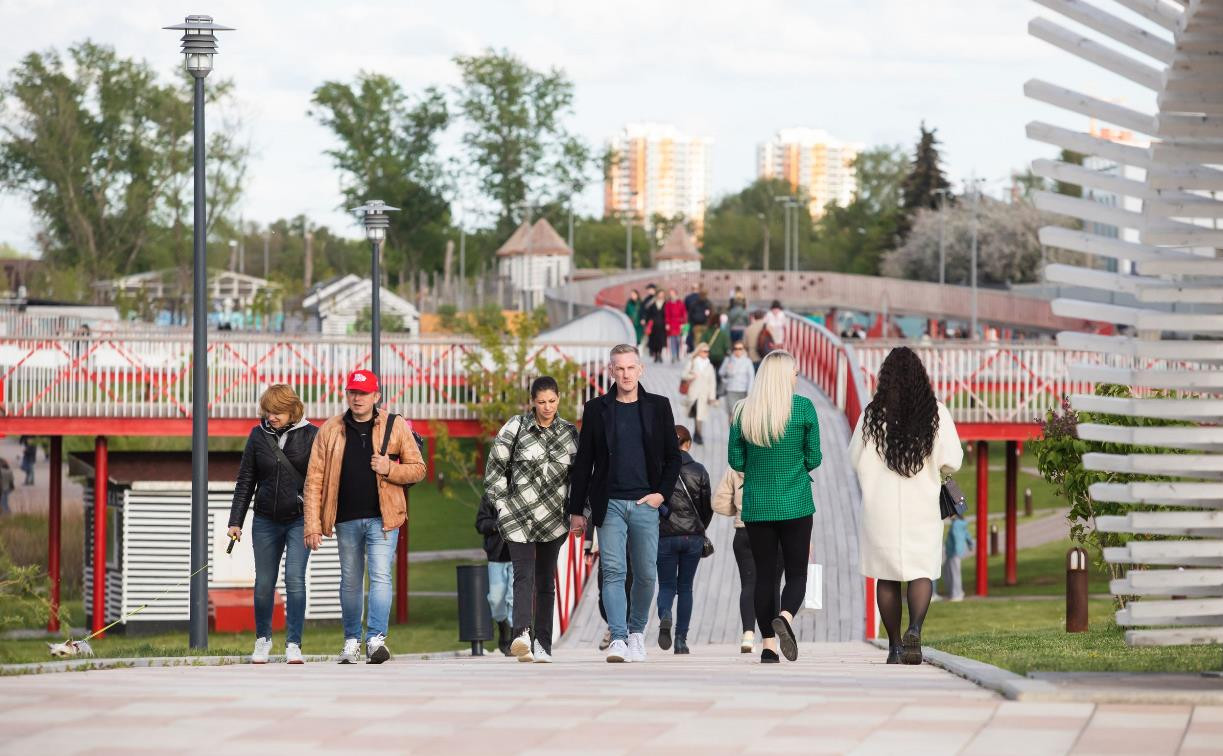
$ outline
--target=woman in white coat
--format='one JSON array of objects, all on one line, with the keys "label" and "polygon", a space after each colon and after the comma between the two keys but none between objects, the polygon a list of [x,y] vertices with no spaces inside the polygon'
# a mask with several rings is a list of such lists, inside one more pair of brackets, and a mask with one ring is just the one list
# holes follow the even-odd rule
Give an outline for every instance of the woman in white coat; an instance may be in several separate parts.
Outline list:
[{"label": "woman in white coat", "polygon": [[[889,639],[888,663],[920,664],[922,660],[920,632],[941,567],[943,525],[940,513],[939,495],[943,477],[959,469],[964,454],[953,421],[946,407],[937,401],[921,359],[908,347],[892,349],[880,368],[876,393],[860,418],[850,443],[849,456],[859,479],[864,506],[860,536],[862,573],[876,579],[877,604]],[[901,637],[901,582],[906,582],[910,625]]]},{"label": "woman in white coat", "polygon": [[694,420],[693,442],[699,445],[703,443],[701,432],[702,424],[706,418],[710,407],[717,402],[717,377],[710,358],[709,344],[702,343],[697,346],[681,378],[688,383],[687,393],[683,395],[681,403],[688,417]]}]

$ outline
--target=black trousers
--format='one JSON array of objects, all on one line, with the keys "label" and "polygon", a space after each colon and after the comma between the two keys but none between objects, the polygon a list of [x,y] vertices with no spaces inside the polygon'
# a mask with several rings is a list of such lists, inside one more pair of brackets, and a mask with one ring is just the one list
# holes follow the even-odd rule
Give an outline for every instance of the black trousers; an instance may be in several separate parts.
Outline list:
[{"label": "black trousers", "polygon": [[[806,588],[806,576],[813,519],[810,514],[804,517],[786,520],[753,522],[745,523],[751,546],[756,572],[754,600],[757,621],[763,638],[774,638],[771,621],[783,610],[795,616],[802,605]],[[785,584],[779,606],[774,593],[779,576],[774,554],[780,546],[784,564]]]},{"label": "black trousers", "polygon": [[559,552],[566,538],[563,535],[552,542],[524,543],[507,542],[514,569],[513,592],[514,599],[513,614],[513,632],[516,637],[528,628],[546,653],[551,653],[553,632],[553,616],[555,600],[555,573]]},{"label": "black trousers", "polygon": [[[736,528],[733,540],[733,551],[738,568],[741,584],[739,606],[743,632],[751,631],[755,626],[755,611],[754,600],[756,580],[756,571],[750,543],[746,528]],[[776,573],[779,577],[785,572],[780,548],[777,549]],[[776,604],[781,605],[780,582],[774,582],[773,589]]]}]

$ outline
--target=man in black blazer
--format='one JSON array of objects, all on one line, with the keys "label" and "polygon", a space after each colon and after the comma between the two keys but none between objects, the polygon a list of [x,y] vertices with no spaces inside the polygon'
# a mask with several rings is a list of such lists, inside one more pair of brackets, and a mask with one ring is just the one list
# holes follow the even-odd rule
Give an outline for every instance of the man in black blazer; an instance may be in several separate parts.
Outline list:
[{"label": "man in black blazer", "polygon": [[[638,383],[644,369],[637,347],[623,344],[611,349],[610,369],[616,388],[584,405],[577,453],[571,471],[568,507],[573,532],[583,532],[587,526],[583,511],[588,504],[593,526],[597,526],[604,585],[603,599],[612,640],[607,657],[607,662],[645,662],[644,631],[656,586],[659,506],[670,499],[682,465],[669,398],[646,392]],[[631,560],[634,577],[631,598],[626,606],[624,586],[627,564]]]}]

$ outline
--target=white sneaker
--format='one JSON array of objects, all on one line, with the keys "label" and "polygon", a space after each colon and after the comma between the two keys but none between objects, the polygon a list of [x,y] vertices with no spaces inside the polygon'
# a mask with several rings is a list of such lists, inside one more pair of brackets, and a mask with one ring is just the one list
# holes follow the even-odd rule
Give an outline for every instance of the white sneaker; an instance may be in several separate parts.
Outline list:
[{"label": "white sneaker", "polygon": [[606,662],[613,663],[631,662],[630,653],[625,640],[615,639],[610,644],[606,658]]},{"label": "white sneaker", "polygon": [[367,664],[380,664],[390,660],[390,653],[386,643],[385,635],[380,634],[369,638],[366,642]]},{"label": "white sneaker", "polygon": [[740,647],[741,653],[751,653],[754,646],[754,631],[748,630],[743,633]]},{"label": "white sneaker", "polygon": [[533,647],[533,659],[535,663],[551,663],[552,659],[549,653],[544,650],[537,640],[535,641]]},{"label": "white sneaker", "polygon": [[268,663],[272,642],[270,638],[264,637],[256,639],[255,646],[250,658],[250,663],[255,664],[264,664]]},{"label": "white sneaker", "polygon": [[645,662],[647,659],[643,633],[629,633],[627,646],[631,662]]},{"label": "white sneaker", "polygon": [[533,662],[534,658],[532,652],[532,642],[530,637],[529,630],[525,630],[512,641],[510,649],[513,656],[517,657],[519,662]]},{"label": "white sneaker", "polygon": [[304,659],[299,644],[293,643],[287,643],[285,650],[286,663],[291,664],[304,664]]},{"label": "white sneaker", "polygon": [[344,664],[350,664],[358,662],[360,655],[360,643],[358,639],[350,638],[345,640],[343,648],[339,658],[339,663]]}]

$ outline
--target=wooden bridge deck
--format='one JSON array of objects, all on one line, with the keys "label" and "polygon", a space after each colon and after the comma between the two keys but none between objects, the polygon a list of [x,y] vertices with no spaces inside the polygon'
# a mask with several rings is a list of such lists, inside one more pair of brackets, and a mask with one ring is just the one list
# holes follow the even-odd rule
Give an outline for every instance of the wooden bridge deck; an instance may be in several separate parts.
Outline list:
[{"label": "wooden bridge deck", "polygon": [[[812,560],[824,566],[824,609],[816,611],[804,610],[797,619],[796,632],[802,641],[842,642],[864,638],[864,581],[858,571],[858,532],[861,504],[860,489],[846,457],[850,432],[843,414],[816,388],[800,379],[799,392],[813,400],[819,414],[823,463],[814,473],[812,483],[816,506],[812,539]],[[702,561],[695,580],[693,617],[688,638],[690,645],[736,643],[741,635],[738,605],[740,583],[732,549],[733,523],[729,518],[716,515],[707,533],[715,545],[715,554]],[[596,645],[606,629],[598,613],[596,580],[590,580],[565,635],[557,641],[558,648]],[[706,466],[715,487],[726,470],[727,419],[723,407],[717,407],[703,429],[704,446],[693,446],[693,457]],[[670,396],[677,422],[683,422],[678,393],[680,366],[650,364],[642,381],[647,390]],[[653,604],[646,634],[648,647],[653,648],[657,634],[657,608]]]}]

